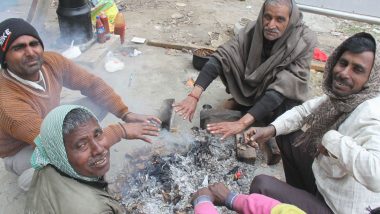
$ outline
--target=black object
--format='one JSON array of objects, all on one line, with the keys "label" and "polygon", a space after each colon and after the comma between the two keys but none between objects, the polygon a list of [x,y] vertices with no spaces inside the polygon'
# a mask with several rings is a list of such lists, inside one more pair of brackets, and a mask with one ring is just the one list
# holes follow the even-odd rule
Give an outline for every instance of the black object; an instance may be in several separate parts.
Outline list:
[{"label": "black object", "polygon": [[200,112],[200,128],[203,129],[207,129],[207,124],[211,123],[224,122],[232,121],[236,121],[242,117],[242,112],[233,110],[225,109],[213,109],[210,105],[206,104],[205,104]]},{"label": "black object", "polygon": [[161,126],[161,127],[170,131],[171,129],[171,125],[173,115],[174,117],[173,113],[175,113],[173,109],[173,104],[175,103],[175,99],[171,98],[167,99],[165,99],[162,104],[159,111],[159,119],[162,121]]},{"label": "black object", "polygon": [[93,32],[91,20],[91,8],[87,0],[59,0],[59,4],[56,12],[57,12],[62,42],[69,44],[74,40],[76,44],[81,44],[87,42],[93,38]]},{"label": "black object", "polygon": [[371,212],[368,213],[371,214],[380,214],[380,207],[374,208],[376,209],[372,209],[369,207],[366,209]]},{"label": "black object", "polygon": [[202,107],[202,110],[200,112],[200,128],[202,129],[206,129],[206,121],[209,117],[210,116],[206,113],[212,109],[212,106],[208,104],[204,104]]},{"label": "black object", "polygon": [[195,69],[200,70],[201,70],[206,63],[207,63],[210,58],[210,56],[214,51],[210,49],[202,48],[198,49],[197,48],[194,52],[193,50],[193,58],[192,62]]},{"label": "black object", "polygon": [[236,166],[232,168],[227,174],[227,175],[231,175],[237,173],[239,169],[239,166]]}]

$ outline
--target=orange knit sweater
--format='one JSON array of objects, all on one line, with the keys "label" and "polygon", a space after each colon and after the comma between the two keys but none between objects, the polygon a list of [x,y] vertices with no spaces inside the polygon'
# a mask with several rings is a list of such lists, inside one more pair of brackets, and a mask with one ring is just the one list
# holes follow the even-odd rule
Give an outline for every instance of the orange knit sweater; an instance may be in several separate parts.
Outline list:
[{"label": "orange knit sweater", "polygon": [[117,95],[111,87],[106,84],[103,80],[88,72],[73,62],[54,52],[44,52],[44,62],[41,70],[46,82],[46,92],[34,89],[19,82],[10,76],[6,70],[2,70],[0,74],[0,157],[5,157],[13,155],[29,144],[34,145],[34,138],[39,134],[41,122],[48,112],[60,104],[60,94],[63,86],[73,90],[80,90],[83,95],[89,97],[95,103],[106,108],[117,117],[122,118],[124,114],[128,112],[128,108],[123,102],[120,96]]}]

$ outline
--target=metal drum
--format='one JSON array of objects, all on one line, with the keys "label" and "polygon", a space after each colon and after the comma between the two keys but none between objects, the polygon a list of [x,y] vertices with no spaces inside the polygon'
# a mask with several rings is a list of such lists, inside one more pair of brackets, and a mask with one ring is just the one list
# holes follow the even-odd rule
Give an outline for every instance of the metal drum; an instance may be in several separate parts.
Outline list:
[{"label": "metal drum", "polygon": [[68,44],[70,44],[73,39],[76,44],[82,44],[88,41],[93,38],[93,32],[91,20],[91,8],[87,0],[59,0],[59,4],[56,12],[57,12],[62,41]]}]

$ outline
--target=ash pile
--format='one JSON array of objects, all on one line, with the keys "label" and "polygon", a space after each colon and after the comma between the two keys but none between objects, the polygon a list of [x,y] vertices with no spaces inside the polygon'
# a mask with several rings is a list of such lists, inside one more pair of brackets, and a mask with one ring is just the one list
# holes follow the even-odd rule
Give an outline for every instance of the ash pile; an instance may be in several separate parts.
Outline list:
[{"label": "ash pile", "polygon": [[[182,144],[178,144],[182,151],[170,152],[165,151],[164,147],[135,157],[129,156],[127,158],[126,170],[116,183],[121,202],[126,209],[128,213],[145,214],[156,213],[193,213],[193,209],[191,205],[191,194],[200,188],[216,182],[223,182],[233,191],[241,193],[248,193],[251,181],[256,174],[257,168],[266,167],[264,163],[264,155],[260,152],[258,152],[255,164],[249,164],[242,162],[236,161],[236,149],[235,140],[231,138],[222,142],[216,137],[203,130],[195,128],[192,133],[193,137],[193,142],[186,147]],[[218,208],[221,213],[234,213],[224,208]]]}]

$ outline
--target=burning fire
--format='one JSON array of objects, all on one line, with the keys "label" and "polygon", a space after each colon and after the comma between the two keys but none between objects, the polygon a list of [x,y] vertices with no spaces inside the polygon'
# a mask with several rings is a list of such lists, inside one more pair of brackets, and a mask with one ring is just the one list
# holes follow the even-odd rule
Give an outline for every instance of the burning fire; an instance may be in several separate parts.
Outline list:
[{"label": "burning fire", "polygon": [[[193,213],[193,209],[191,205],[191,194],[203,186],[206,180],[211,184],[217,182],[223,182],[233,191],[243,193],[248,193],[251,181],[253,179],[256,170],[260,164],[252,165],[237,161],[235,157],[235,143],[233,139],[228,139],[222,142],[216,137],[203,130],[194,129],[194,143],[190,144],[188,148],[183,149],[183,144],[177,144],[184,151],[178,152],[171,152],[165,151],[165,147],[158,149],[148,155],[132,157],[128,155],[127,160],[126,173],[119,177],[116,184],[119,191],[118,194],[122,203],[126,209],[127,213],[145,214],[156,213]],[[264,162],[263,154],[259,153],[256,162]],[[234,213],[224,208],[218,208],[221,213]]]}]

